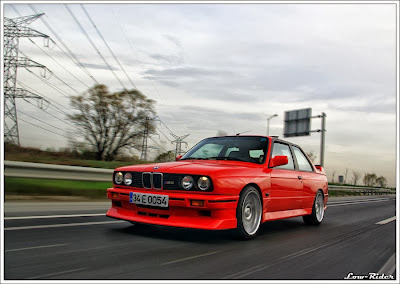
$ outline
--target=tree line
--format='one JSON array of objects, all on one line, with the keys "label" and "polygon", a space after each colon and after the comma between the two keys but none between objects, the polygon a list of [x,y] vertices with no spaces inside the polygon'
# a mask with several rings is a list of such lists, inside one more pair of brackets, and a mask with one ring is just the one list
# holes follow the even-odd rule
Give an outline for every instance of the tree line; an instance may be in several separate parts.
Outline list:
[{"label": "tree line", "polygon": [[[364,173],[362,180],[361,179],[362,175],[359,171],[353,170],[351,172],[351,176],[349,176],[350,171],[347,167],[343,176],[343,184],[348,184],[357,185],[360,180],[361,180],[363,184],[364,186],[375,187],[383,187],[381,188],[387,187],[387,180],[384,176],[380,176],[378,177],[376,173]],[[331,181],[332,183],[336,183],[335,179],[336,171],[336,170],[332,172],[332,177]],[[347,178],[351,178],[348,181]]]}]

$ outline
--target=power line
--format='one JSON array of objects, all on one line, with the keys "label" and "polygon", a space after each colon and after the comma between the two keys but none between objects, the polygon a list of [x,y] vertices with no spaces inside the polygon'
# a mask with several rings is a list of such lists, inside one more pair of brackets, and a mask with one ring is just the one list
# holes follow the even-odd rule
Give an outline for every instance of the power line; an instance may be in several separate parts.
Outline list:
[{"label": "power line", "polygon": [[[49,70],[50,74],[51,74],[49,78],[52,76],[53,76],[72,90],[79,95],[81,94],[77,91],[77,90],[73,88],[59,77],[54,73],[50,71]],[[61,89],[57,87],[55,87],[62,91],[69,96],[71,96],[68,93]],[[25,57],[29,59],[29,57],[21,51],[19,52],[25,56]]]},{"label": "power line", "polygon": [[158,143],[152,138],[150,137],[151,140],[159,147],[166,152],[168,152],[168,150],[166,150],[166,148],[162,146]]},{"label": "power line", "polygon": [[[81,62],[77,57],[68,47],[62,40],[54,30],[46,21],[44,18],[41,18],[41,19],[46,26],[53,34],[63,46],[69,53],[74,59],[74,60],[63,50],[62,50],[60,46],[59,46],[55,43],[64,54],[65,54],[82,70],[97,84],[100,84],[84,66]],[[30,8],[35,12],[37,12],[36,8],[31,4],[29,4]]]},{"label": "power line", "polygon": [[80,5],[85,13],[100,37],[101,38],[108,49],[110,53],[111,53],[115,60],[118,64],[128,79],[135,89],[137,89],[137,88],[130,78],[117,58],[104,38],[88,13],[83,4]]},{"label": "power line", "polygon": [[171,141],[166,135],[160,127],[159,129],[156,125],[156,129],[159,130],[159,131],[168,141],[172,143],[172,139]]},{"label": "power line", "polygon": [[[55,86],[49,82],[50,81],[45,80],[30,70],[28,69],[26,69],[28,72],[32,74],[39,79],[50,86],[51,87],[58,92],[63,96],[64,96],[64,97],[69,99],[70,95],[61,89]],[[61,93],[64,92],[65,94]]]},{"label": "power line", "polygon": [[62,136],[69,139],[71,137],[65,136],[67,135],[60,134],[51,130],[45,128],[37,125],[33,123],[27,121],[21,118],[19,118],[20,120],[25,122],[26,123],[30,124],[36,127],[40,128],[44,130],[60,136]]},{"label": "power line", "polygon": [[71,75],[77,80],[87,87],[87,88],[91,88],[83,82],[72,73],[56,60],[48,53],[39,46],[31,39],[29,38],[30,41],[35,45],[44,53],[47,55],[55,62],[66,71]]},{"label": "power line", "polygon": [[[62,107],[68,110],[71,110],[65,107],[65,106],[60,104],[53,100],[47,97],[48,96],[41,95],[41,96],[54,103],[55,105],[49,104],[49,107],[57,108],[56,110],[63,114],[68,115],[68,114],[56,106],[57,105],[61,106]],[[27,89],[29,89],[36,93],[39,93],[33,89],[33,88],[26,85],[18,80],[17,79],[18,84],[19,84],[23,87]]]},{"label": "power line", "polygon": [[107,66],[110,71],[111,71],[122,86],[125,90],[126,88],[122,82],[119,78],[115,73],[112,68],[101,53],[92,40],[86,31],[83,27],[80,22],[72,11],[68,6],[69,5],[65,4],[64,5],[72,17],[79,27],[91,44],[92,46],[98,54],[102,59]]},{"label": "power line", "polygon": [[75,126],[69,123],[63,119],[60,118],[52,114],[44,109],[43,109],[32,103],[24,99],[24,101],[25,101],[30,104],[38,108],[47,114],[66,124],[71,126],[75,128]]},{"label": "power line", "polygon": [[60,130],[66,133],[70,134],[70,132],[62,130],[60,128],[48,123],[44,121],[34,117],[26,113],[21,111],[22,110],[19,110],[17,111],[31,118],[36,120],[49,126]]}]

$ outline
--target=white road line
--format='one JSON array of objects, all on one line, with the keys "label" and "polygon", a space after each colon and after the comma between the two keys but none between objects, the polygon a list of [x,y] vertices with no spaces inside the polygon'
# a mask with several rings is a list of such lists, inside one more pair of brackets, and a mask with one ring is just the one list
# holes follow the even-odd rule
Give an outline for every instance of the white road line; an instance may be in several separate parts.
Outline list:
[{"label": "white road line", "polygon": [[63,271],[55,273],[41,275],[28,278],[26,278],[27,280],[32,279],[36,279],[46,277],[58,275],[67,273],[81,271],[86,269],[88,268],[80,268],[78,269]]},{"label": "white road line", "polygon": [[331,207],[341,206],[354,205],[367,203],[382,202],[390,200],[388,199],[384,200],[380,200],[370,201],[354,202],[343,203],[339,204],[335,204],[329,205],[329,202],[327,205],[328,208]]},{"label": "white road line", "polygon": [[377,198],[365,199],[349,200],[333,201],[329,200],[328,203],[329,204],[347,203],[348,203],[365,202],[379,200],[389,200],[390,198],[385,197],[383,198]]},{"label": "white road line", "polygon": [[378,274],[393,275],[394,272],[396,268],[396,261],[395,252],[387,261],[383,266],[378,272]]},{"label": "white road line", "polygon": [[379,225],[383,225],[391,222],[395,220],[396,220],[396,216],[391,217],[389,218],[376,223],[375,224]]},{"label": "white road line", "polygon": [[23,230],[32,229],[34,229],[51,228],[66,227],[80,226],[91,225],[107,224],[112,223],[114,224],[117,223],[127,222],[125,221],[104,221],[102,222],[94,222],[78,223],[58,224],[48,225],[28,226],[12,227],[4,228],[4,231]]},{"label": "white road line", "polygon": [[4,251],[6,252],[11,252],[27,250],[35,249],[46,248],[62,246],[69,245],[67,244],[56,244],[52,245],[40,246],[30,247],[15,249],[10,249]]},{"label": "white road line", "polygon": [[215,254],[221,252],[219,251],[214,251],[216,252],[212,252],[203,254],[190,257],[185,258],[172,261],[161,264],[162,265],[167,265],[176,263],[180,262],[194,259],[206,256]]},{"label": "white road line", "polygon": [[58,218],[64,218],[79,217],[83,217],[102,216],[106,216],[105,213],[98,213],[94,214],[83,214],[65,215],[48,215],[30,216],[11,217],[5,217],[4,220],[15,220],[34,219],[39,219]]}]

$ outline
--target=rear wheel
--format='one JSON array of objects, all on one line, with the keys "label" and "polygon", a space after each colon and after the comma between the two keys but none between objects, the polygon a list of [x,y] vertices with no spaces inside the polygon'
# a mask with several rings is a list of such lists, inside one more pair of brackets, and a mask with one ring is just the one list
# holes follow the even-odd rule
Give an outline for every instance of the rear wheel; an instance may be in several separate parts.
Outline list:
[{"label": "rear wheel", "polygon": [[319,190],[316,195],[313,206],[312,213],[313,214],[309,215],[303,216],[303,219],[306,224],[313,225],[318,225],[323,221],[324,213],[324,198],[322,192]]},{"label": "rear wheel", "polygon": [[259,193],[254,187],[248,186],[241,193],[237,209],[237,232],[240,237],[244,239],[250,239],[256,236],[260,225],[262,213],[262,205]]}]

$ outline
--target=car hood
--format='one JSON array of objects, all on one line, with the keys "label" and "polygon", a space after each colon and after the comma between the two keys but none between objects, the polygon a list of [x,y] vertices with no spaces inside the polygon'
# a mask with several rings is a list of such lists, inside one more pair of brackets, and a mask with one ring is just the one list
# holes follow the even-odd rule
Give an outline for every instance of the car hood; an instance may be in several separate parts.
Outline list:
[{"label": "car hood", "polygon": [[259,167],[260,165],[253,163],[234,161],[208,160],[187,160],[183,161],[172,162],[162,163],[146,164],[121,167],[116,169],[116,171],[127,171],[150,172],[172,173],[189,174],[196,174],[207,175],[218,172],[225,171],[243,170],[251,168]]}]

